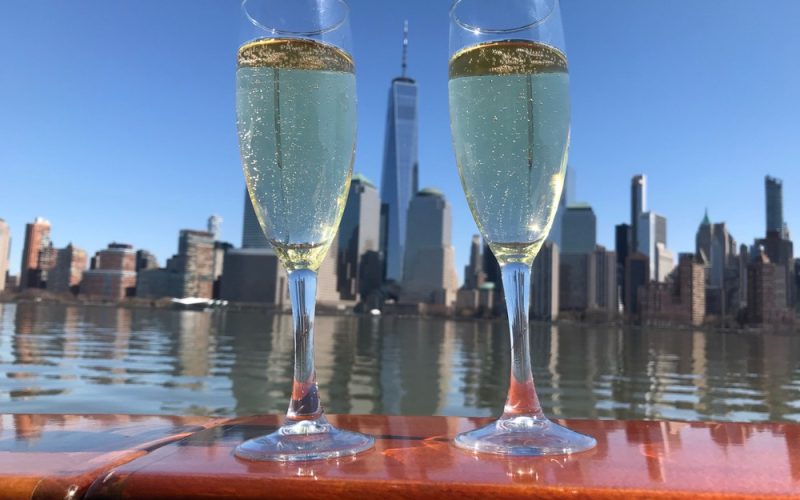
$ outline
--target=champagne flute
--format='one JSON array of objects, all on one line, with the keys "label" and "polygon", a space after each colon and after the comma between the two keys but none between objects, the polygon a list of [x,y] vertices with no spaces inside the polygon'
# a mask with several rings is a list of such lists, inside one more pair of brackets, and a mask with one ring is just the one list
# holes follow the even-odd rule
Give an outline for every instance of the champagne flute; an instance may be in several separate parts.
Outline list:
[{"label": "champagne flute", "polygon": [[336,429],[328,423],[320,403],[315,373],[313,345],[317,271],[325,256],[336,233],[344,208],[350,183],[356,138],[356,91],[353,59],[350,54],[349,8],[345,0],[242,0],[246,40],[238,50],[236,100],[237,123],[241,155],[248,191],[262,229],[288,273],[288,283],[293,315],[295,361],[291,399],[284,423],[275,433],[245,441],[235,449],[236,457],[253,460],[297,461],[341,457],[361,452],[373,446],[374,438],[362,434]]},{"label": "champagne flute", "polygon": [[512,364],[509,390],[502,417],[487,426],[458,435],[454,441],[457,446],[471,451],[507,455],[548,455],[580,452],[596,446],[595,439],[569,430],[548,420],[543,413],[536,394],[532,375],[529,336],[530,275],[532,263],[551,227],[563,186],[570,130],[569,82],[558,0],[453,0],[450,12],[449,102],[453,144],[462,185],[474,219],[500,265],[510,327]]}]

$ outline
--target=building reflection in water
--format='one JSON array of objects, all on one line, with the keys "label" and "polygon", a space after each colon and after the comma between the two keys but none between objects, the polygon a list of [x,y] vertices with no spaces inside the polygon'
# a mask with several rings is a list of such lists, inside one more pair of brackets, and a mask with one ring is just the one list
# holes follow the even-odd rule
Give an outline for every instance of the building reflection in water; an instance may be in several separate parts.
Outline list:
[{"label": "building reflection in water", "polygon": [[[68,306],[22,303],[0,305],[0,369],[7,382],[0,390],[0,399],[13,412],[26,411],[247,414],[284,412],[290,396],[293,361],[292,319],[289,315],[255,311],[184,312],[168,310]],[[543,408],[551,417],[744,421],[800,421],[800,336],[776,333],[733,333],[534,323],[531,330],[535,381]],[[487,416],[498,415],[505,399],[509,373],[509,343],[507,325],[502,321],[451,321],[395,317],[319,316],[316,323],[316,360],[323,403],[329,413]]]},{"label": "building reflection in water", "polygon": [[204,377],[210,373],[210,365],[209,352],[213,347],[214,341],[211,331],[211,313],[196,311],[178,311],[178,327],[179,333],[177,374],[181,376],[196,377]]}]

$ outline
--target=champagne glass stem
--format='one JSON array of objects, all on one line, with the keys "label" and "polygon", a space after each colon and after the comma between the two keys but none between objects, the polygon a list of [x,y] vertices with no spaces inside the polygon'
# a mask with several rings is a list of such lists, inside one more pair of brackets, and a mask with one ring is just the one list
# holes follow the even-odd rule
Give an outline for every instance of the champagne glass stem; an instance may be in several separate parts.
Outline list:
[{"label": "champagne glass stem", "polygon": [[317,274],[313,271],[306,269],[299,269],[290,272],[288,276],[288,284],[292,308],[294,331],[294,372],[291,399],[287,415],[287,420],[305,420],[318,418],[322,413],[322,409],[319,398],[314,361],[314,328]]},{"label": "champagne glass stem", "polygon": [[513,418],[519,416],[544,417],[535,389],[531,365],[531,356],[529,334],[529,316],[531,265],[517,262],[504,265],[501,270],[509,323],[511,346],[511,374],[508,394],[502,419]]}]

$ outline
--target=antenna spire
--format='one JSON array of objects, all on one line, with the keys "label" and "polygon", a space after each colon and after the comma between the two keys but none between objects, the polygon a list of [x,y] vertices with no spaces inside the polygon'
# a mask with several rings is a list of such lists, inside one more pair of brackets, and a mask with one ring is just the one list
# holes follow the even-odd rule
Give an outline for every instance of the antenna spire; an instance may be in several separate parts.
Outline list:
[{"label": "antenna spire", "polygon": [[406,77],[407,63],[408,36],[408,22],[406,19],[404,22],[403,41],[402,64],[402,77]]}]

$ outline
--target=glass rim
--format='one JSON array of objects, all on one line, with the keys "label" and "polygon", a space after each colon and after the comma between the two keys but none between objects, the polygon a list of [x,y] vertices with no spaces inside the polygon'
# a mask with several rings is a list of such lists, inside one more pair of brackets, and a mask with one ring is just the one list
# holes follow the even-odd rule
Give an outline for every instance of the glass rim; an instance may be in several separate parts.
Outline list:
[{"label": "glass rim", "polygon": [[464,0],[453,0],[449,13],[451,19],[463,28],[474,33],[500,34],[513,33],[528,30],[544,23],[552,16],[556,9],[559,0],[553,0],[549,11],[544,15],[527,24],[516,27],[508,28],[483,28],[465,22],[455,13],[456,9]]},{"label": "glass rim", "polygon": [[252,0],[241,0],[241,8],[245,16],[253,25],[260,29],[276,34],[294,36],[315,36],[320,35],[334,31],[344,25],[347,20],[350,11],[350,7],[346,0],[332,0],[338,3],[343,7],[343,13],[341,19],[329,25],[316,30],[308,31],[299,31],[282,29],[266,26],[251,16],[247,8],[247,3]]}]

